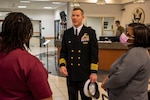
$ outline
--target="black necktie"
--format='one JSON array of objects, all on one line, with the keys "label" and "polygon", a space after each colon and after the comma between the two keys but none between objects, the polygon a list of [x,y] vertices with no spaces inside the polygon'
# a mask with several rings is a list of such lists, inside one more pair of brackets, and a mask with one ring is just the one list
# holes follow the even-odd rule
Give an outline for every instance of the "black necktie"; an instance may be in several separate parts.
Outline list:
[{"label": "black necktie", "polygon": [[78,30],[76,28],[75,33],[76,37],[78,34]]}]

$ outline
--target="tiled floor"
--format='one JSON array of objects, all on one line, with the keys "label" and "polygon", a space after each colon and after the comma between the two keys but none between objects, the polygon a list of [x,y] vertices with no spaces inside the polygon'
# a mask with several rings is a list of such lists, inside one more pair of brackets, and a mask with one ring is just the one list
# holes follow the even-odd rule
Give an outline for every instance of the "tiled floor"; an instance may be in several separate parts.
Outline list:
[{"label": "tiled floor", "polygon": [[[55,56],[51,57],[48,57],[48,62],[49,60],[48,67],[49,65],[48,70],[49,72],[53,72],[51,73],[49,73],[49,77],[48,80],[50,85],[53,92],[53,100],[68,100],[68,96],[67,92],[66,81],[65,77],[62,77],[59,75],[56,74],[60,74],[55,71],[58,70],[57,63],[55,60],[58,58]],[[41,59],[41,60],[47,69],[47,62],[46,64],[47,59],[45,56],[46,59],[42,59],[40,58],[41,56],[39,54],[47,52],[47,47],[36,47],[32,46],[31,49],[30,53],[31,52],[34,55],[38,57],[40,59]],[[51,47],[48,47],[48,51],[49,53],[47,54],[51,55],[55,54],[57,50],[57,48],[53,47],[49,46]],[[98,82],[100,93],[101,94],[104,93],[102,94],[106,94],[106,92],[102,89],[101,89],[100,85],[101,87],[101,82]],[[100,94],[100,97],[98,100],[102,100],[102,98]],[[149,84],[149,88],[150,90],[150,86]],[[43,55],[46,56],[48,55]],[[107,100],[106,98],[105,100]]]}]

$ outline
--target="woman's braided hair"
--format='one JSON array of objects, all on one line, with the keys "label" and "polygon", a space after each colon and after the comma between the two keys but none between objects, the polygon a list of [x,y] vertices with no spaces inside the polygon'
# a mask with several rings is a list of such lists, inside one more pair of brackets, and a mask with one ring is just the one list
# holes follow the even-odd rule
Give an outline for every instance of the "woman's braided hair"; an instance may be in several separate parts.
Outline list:
[{"label": "woman's braided hair", "polygon": [[25,49],[25,45],[29,50],[29,41],[31,37],[33,34],[33,27],[31,21],[27,16],[20,12],[11,12],[13,13],[9,13],[6,17],[2,24],[2,32],[0,33],[1,39],[2,37],[0,48],[0,53],[6,53],[6,54],[13,50],[18,48]]}]

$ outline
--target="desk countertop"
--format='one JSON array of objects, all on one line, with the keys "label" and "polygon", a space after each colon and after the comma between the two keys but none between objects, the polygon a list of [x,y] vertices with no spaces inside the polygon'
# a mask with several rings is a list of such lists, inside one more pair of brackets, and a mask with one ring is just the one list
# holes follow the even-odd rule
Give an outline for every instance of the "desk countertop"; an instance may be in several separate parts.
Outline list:
[{"label": "desk countertop", "polygon": [[[98,45],[99,49],[128,49],[128,48],[119,42],[106,42],[98,41]],[[55,45],[59,47],[61,46],[61,40],[55,40]]]}]

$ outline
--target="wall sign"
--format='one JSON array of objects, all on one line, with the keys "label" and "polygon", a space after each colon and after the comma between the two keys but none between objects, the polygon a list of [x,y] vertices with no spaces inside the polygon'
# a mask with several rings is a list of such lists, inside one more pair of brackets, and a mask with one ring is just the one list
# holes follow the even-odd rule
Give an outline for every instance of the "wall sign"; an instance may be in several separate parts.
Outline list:
[{"label": "wall sign", "polygon": [[143,9],[139,7],[135,9],[134,10],[132,14],[132,22],[137,23],[144,23],[145,18],[145,14]]}]

